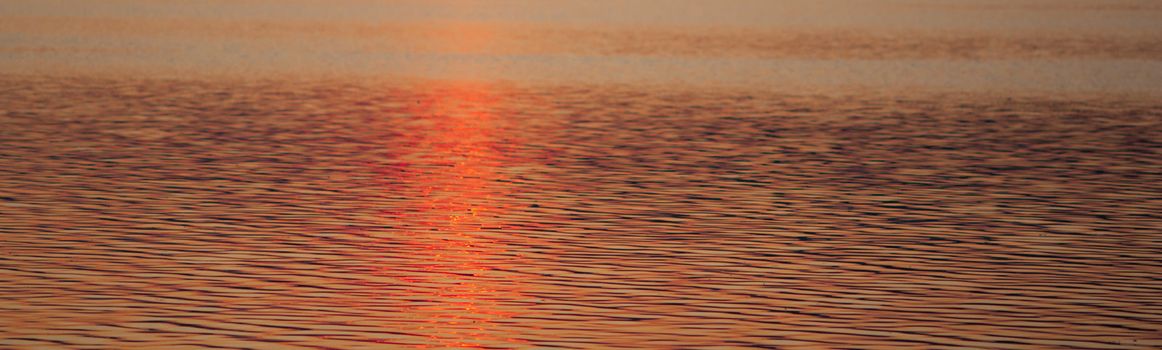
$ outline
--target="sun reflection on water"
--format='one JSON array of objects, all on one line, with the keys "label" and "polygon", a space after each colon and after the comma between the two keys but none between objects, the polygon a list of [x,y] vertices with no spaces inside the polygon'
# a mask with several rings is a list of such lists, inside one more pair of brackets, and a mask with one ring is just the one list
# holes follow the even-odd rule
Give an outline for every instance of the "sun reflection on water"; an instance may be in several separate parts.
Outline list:
[{"label": "sun reflection on water", "polygon": [[512,255],[506,254],[506,242],[513,239],[497,230],[505,225],[500,215],[507,209],[502,200],[512,189],[502,185],[504,176],[498,169],[505,161],[500,134],[503,120],[496,112],[498,98],[487,86],[456,84],[431,87],[433,93],[411,105],[407,114],[413,116],[404,135],[409,151],[401,157],[402,167],[395,181],[401,194],[413,198],[400,215],[406,228],[399,233],[410,262],[398,279],[404,285],[402,299],[414,301],[408,306],[407,314],[415,317],[415,332],[430,339],[431,343],[419,347],[477,347],[514,342],[511,334],[495,331],[497,321],[515,316],[515,312],[500,303],[519,299],[519,277],[511,274]]}]

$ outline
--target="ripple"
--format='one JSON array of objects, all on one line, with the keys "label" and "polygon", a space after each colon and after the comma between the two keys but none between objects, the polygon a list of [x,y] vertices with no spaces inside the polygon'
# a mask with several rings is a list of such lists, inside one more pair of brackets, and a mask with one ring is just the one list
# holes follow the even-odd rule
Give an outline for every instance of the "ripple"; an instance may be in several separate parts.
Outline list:
[{"label": "ripple", "polygon": [[1162,312],[1158,202],[1162,109],[1153,101],[1096,96],[1091,98],[857,94],[812,95],[751,91],[692,91],[585,85],[537,86],[440,82],[405,84],[334,81],[300,82],[5,77],[0,100],[0,232],[4,237],[0,262],[0,347],[122,348],[581,348],[820,347],[903,348],[1157,348]]}]

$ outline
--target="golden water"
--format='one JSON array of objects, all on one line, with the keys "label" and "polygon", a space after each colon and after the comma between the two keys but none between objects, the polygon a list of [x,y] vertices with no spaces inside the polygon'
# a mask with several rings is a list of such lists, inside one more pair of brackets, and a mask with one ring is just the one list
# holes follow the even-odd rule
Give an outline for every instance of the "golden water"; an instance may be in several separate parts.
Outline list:
[{"label": "golden water", "polygon": [[3,253],[0,257],[0,345],[21,348],[197,348],[560,347],[841,347],[928,348],[934,346],[1136,348],[1158,347],[1162,310],[1158,225],[1160,110],[1158,105],[1133,101],[942,96],[919,100],[703,91],[692,92],[603,87],[519,87],[483,84],[431,83],[404,87],[374,84],[7,78],[2,123]]},{"label": "golden water", "polygon": [[10,0],[0,7],[0,349],[789,348],[1084,348],[1145,349],[1162,347],[1162,139],[1162,7],[1152,1],[804,1],[585,1],[244,1],[199,2]]}]

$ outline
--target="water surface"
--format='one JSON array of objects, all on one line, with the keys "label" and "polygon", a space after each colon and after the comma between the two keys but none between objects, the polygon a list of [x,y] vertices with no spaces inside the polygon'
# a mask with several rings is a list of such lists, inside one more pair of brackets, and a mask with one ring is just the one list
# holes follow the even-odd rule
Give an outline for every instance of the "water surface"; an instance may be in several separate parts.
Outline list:
[{"label": "water surface", "polygon": [[1162,231],[1162,105],[1159,101],[1159,6],[1143,1],[733,2],[712,9],[695,2],[632,2],[610,12],[608,3],[501,2],[491,7],[465,2],[350,2],[334,7],[311,2],[3,2],[0,11],[0,281],[0,348],[154,349],[631,348],[1087,348],[1142,349],[1162,347]]}]

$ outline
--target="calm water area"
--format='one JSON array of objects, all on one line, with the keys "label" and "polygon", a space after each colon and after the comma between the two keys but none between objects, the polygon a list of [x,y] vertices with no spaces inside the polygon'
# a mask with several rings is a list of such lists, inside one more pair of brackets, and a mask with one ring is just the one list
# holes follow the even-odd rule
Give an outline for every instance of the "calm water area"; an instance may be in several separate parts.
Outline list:
[{"label": "calm water area", "polygon": [[0,349],[394,349],[398,348],[821,349],[1043,348],[1146,349],[1162,347],[1162,3],[1151,1],[837,1],[360,1],[42,1],[0,0],[0,282]]}]

